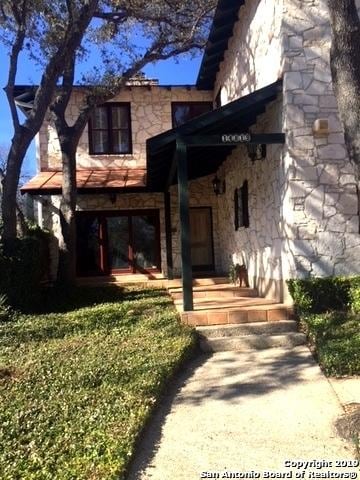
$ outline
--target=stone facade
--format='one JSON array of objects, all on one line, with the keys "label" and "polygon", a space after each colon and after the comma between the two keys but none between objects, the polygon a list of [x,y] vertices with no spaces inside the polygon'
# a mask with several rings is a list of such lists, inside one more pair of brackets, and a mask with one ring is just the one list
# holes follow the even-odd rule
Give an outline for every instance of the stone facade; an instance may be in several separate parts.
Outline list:
[{"label": "stone facade", "polygon": [[[142,168],[146,166],[146,140],[149,138],[172,128],[171,102],[188,101],[212,101],[212,92],[200,91],[193,87],[162,87],[154,85],[137,86],[125,87],[121,93],[111,101],[118,102],[130,102],[132,139],[133,153],[125,155],[89,155],[89,143],[88,128],[86,127],[81,137],[77,154],[77,168],[84,169],[95,168]],[[61,168],[60,149],[55,129],[51,125],[49,117],[41,129],[39,135],[39,154],[40,162],[39,166],[41,170],[55,170]],[[72,95],[67,112],[67,119],[71,125],[76,118],[82,102],[83,93],[79,88]]]},{"label": "stone facade", "polygon": [[[355,171],[348,158],[343,133],[338,114],[336,99],[333,92],[330,67],[330,58],[331,32],[326,0],[296,2],[288,0],[284,2],[283,55],[284,99],[283,109],[284,115],[284,131],[287,136],[287,143],[284,152],[284,167],[286,174],[283,192],[284,218],[284,228],[286,240],[284,255],[287,261],[285,272],[286,276],[312,275],[321,276],[360,273],[359,207]],[[329,134],[321,137],[313,133],[314,122],[318,119],[327,119],[329,126]]]},{"label": "stone facade", "polygon": [[[231,262],[246,263],[252,283],[262,295],[287,300],[286,279],[311,275],[360,274],[359,209],[355,171],[348,158],[332,86],[329,63],[330,33],[326,0],[247,0],[241,9],[211,93],[183,87],[133,86],[123,91],[114,101],[131,102],[133,154],[92,156],[88,152],[88,131],[84,132],[78,153],[78,168],[144,167],[146,163],[146,139],[171,128],[171,101],[214,101],[219,94],[223,105],[283,78],[283,93],[267,109],[252,128],[253,132],[264,133],[285,132],[286,144],[268,146],[266,159],[251,163],[244,146],[236,148],[219,169],[218,176],[226,181],[226,194],[216,197],[212,191],[211,176],[190,182],[190,206],[212,207],[215,262],[217,273],[226,273]],[[161,228],[161,262],[163,272],[166,276],[166,257],[163,194],[119,194],[114,205],[106,195],[92,196],[79,196],[78,210],[159,209]],[[41,169],[59,169],[59,146],[54,132],[46,122],[40,133],[39,152]],[[250,226],[234,231],[234,190],[242,185],[248,179]],[[173,249],[175,274],[181,274],[179,236],[180,230],[177,199],[177,190],[175,186],[171,190]],[[77,113],[81,99],[81,90],[74,94],[69,110],[69,119]],[[319,136],[314,130],[314,123],[320,119],[327,120],[329,132]],[[46,220],[54,230],[58,230],[56,214]],[[57,197],[51,200],[56,209]]]},{"label": "stone facade", "polygon": [[[285,148],[271,148],[265,161],[250,165],[243,150],[237,148],[220,169],[230,188],[229,194],[219,200],[231,216],[233,214],[232,197],[234,188],[239,187],[244,179],[248,179],[250,191],[250,228],[236,232],[222,216],[219,222],[221,235],[222,269],[233,259],[247,264],[250,276],[263,294],[283,299],[288,298],[284,279],[312,275],[355,274],[360,272],[359,209],[354,167],[349,162],[332,86],[329,59],[331,33],[325,0],[287,0],[269,1],[248,0],[239,12],[239,18],[216,80],[214,95],[221,89],[222,105],[275,81],[279,77],[283,77],[283,94],[258,121],[254,131],[286,133]],[[319,136],[312,130],[317,119],[327,119],[329,127],[328,135]]]},{"label": "stone facade", "polygon": [[235,25],[232,38],[230,38],[226,52],[215,82],[214,91],[214,99],[220,91],[221,95],[221,106],[276,81],[281,74],[281,45],[282,41],[281,32],[283,13],[283,0],[247,0],[239,11],[239,20]]}]

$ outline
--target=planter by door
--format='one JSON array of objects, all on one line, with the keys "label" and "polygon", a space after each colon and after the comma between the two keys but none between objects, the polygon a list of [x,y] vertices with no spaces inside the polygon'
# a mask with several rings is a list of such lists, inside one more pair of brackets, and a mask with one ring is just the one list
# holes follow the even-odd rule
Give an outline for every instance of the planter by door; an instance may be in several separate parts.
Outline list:
[{"label": "planter by door", "polygon": [[189,209],[190,215],[191,249],[191,253],[192,267],[194,272],[203,273],[214,272],[214,257],[213,240],[212,217],[212,211],[211,207],[194,207]]},{"label": "planter by door", "polygon": [[77,270],[79,275],[105,275],[113,273],[143,273],[160,270],[160,247],[159,214],[158,210],[138,210],[134,211],[106,212],[77,212]]}]

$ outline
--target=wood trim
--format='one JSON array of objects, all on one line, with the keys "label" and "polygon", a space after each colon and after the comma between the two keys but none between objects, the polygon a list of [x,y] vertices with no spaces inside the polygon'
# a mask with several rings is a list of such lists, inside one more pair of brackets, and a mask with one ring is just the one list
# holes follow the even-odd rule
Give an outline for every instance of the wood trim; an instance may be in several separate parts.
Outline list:
[{"label": "wood trim", "polygon": [[[129,210],[95,210],[77,211],[75,216],[89,216],[98,217],[99,221],[100,259],[101,270],[103,275],[117,274],[118,275],[124,274],[149,273],[161,273],[161,243],[160,220],[160,209],[131,209]],[[156,268],[151,268],[143,269],[136,265],[134,258],[134,241],[132,223],[132,217],[137,216],[144,216],[149,215],[154,216],[155,236],[155,249]],[[108,217],[115,217],[118,216],[123,216],[128,218],[129,226],[129,242],[128,246],[129,264],[129,268],[125,269],[110,269],[109,261],[108,242],[106,219]],[[81,272],[83,276],[86,272]]]},{"label": "wood trim", "polygon": [[190,207],[189,211],[194,210],[199,210],[201,209],[210,211],[210,228],[212,255],[212,264],[208,265],[198,265],[196,266],[192,265],[193,272],[206,272],[204,271],[214,272],[215,270],[215,253],[214,244],[213,223],[213,210],[211,206],[198,206],[194,207]]},{"label": "wood trim", "polygon": [[[100,153],[94,151],[93,146],[93,130],[106,130],[104,129],[93,129],[91,115],[88,122],[88,139],[89,155],[125,155],[133,153],[132,132],[131,111],[131,102],[108,102],[97,107],[105,107],[106,109],[108,125],[107,132],[108,133],[109,151]],[[112,133],[114,130],[112,127],[112,118],[111,111],[113,106],[120,106],[127,107],[128,121],[128,133],[129,147],[128,151],[120,152],[114,152],[113,143]],[[125,129],[117,128],[116,131]]]}]

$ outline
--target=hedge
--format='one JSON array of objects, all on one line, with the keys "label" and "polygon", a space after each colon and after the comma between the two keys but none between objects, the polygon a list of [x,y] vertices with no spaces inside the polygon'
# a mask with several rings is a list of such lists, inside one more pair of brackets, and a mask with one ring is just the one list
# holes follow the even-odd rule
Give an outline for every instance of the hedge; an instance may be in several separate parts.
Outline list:
[{"label": "hedge", "polygon": [[0,295],[6,297],[8,305],[18,310],[28,312],[38,307],[41,300],[41,284],[47,277],[49,262],[49,234],[38,228],[33,228],[26,237],[14,240],[11,246],[11,250],[5,254],[3,246],[0,243]]},{"label": "hedge", "polygon": [[313,278],[302,280],[288,280],[289,292],[293,298],[296,311],[300,319],[302,327],[306,333],[310,342],[314,348],[319,363],[326,374],[331,375],[360,375],[360,276],[348,277]]},{"label": "hedge", "polygon": [[303,315],[333,311],[352,311],[356,313],[360,313],[360,276],[355,276],[351,277],[329,277],[323,278],[293,279],[287,281],[289,291],[293,299],[297,314]]}]

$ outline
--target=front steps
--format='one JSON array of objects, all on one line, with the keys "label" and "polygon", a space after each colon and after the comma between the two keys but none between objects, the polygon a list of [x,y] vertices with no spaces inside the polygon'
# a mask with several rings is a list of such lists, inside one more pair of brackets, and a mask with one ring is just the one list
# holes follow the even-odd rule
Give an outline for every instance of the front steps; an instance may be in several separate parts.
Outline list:
[{"label": "front steps", "polygon": [[197,327],[201,350],[205,352],[240,351],[258,350],[262,349],[283,347],[292,348],[306,343],[306,336],[297,331],[297,323],[294,321],[279,321],[277,322],[267,322],[251,323],[240,325],[230,325],[222,327]]},{"label": "front steps", "polygon": [[256,289],[235,286],[230,284],[226,278],[215,278],[211,279],[197,279],[193,281],[194,310],[183,312],[183,305],[181,284],[177,281],[169,282],[167,288],[184,323],[196,327],[201,349],[206,352],[237,351],[245,351],[272,348],[292,348],[305,343],[306,339],[305,335],[297,331],[297,323],[293,320],[294,314],[291,306],[268,299],[259,297]]},{"label": "front steps", "polygon": [[291,320],[293,317],[293,312],[290,306],[272,300],[259,297],[256,289],[236,286],[230,284],[227,278],[220,277],[205,279],[194,279],[193,284],[194,310],[189,312],[184,312],[183,309],[182,289],[179,280],[169,281],[167,287],[176,307],[180,314],[183,322],[192,326],[221,325],[238,324],[258,322],[270,322],[282,320]]}]

